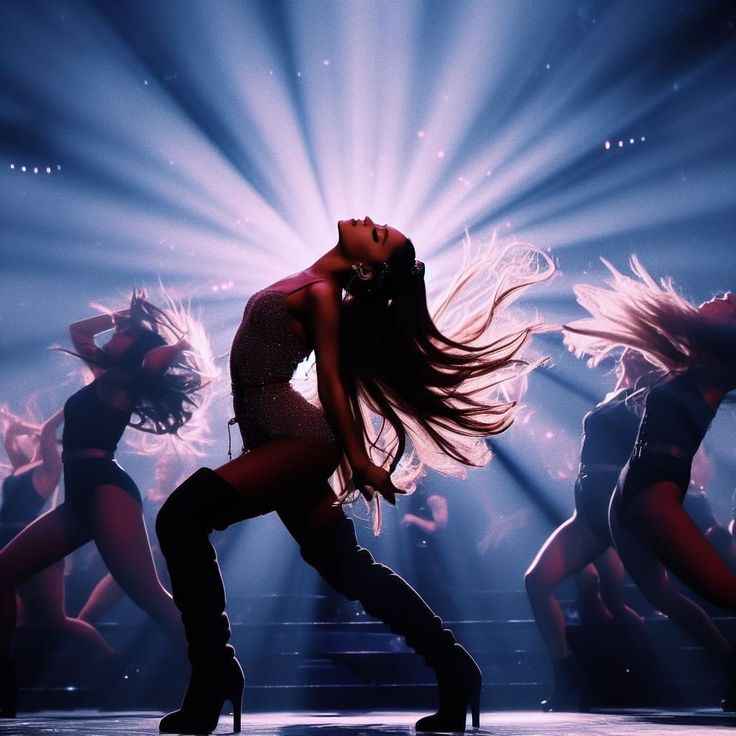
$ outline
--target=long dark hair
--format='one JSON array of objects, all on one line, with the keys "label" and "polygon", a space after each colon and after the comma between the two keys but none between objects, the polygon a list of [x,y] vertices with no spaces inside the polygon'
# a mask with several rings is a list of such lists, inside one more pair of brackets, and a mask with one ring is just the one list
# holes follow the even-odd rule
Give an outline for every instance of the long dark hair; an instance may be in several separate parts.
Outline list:
[{"label": "long dark hair", "polygon": [[[343,380],[356,418],[372,458],[393,472],[407,449],[407,432],[410,437],[414,459],[413,481],[424,465],[459,475],[457,466],[483,465],[491,457],[483,439],[506,430],[512,422],[515,403],[506,380],[516,378],[540,362],[522,358],[522,351],[532,334],[541,328],[540,322],[504,323],[500,312],[528,286],[549,277],[555,269],[549,257],[536,249],[523,247],[513,256],[512,248],[493,244],[474,257],[467,257],[444,299],[431,311],[428,307],[423,264],[415,259],[414,245],[408,240],[393,260],[380,267],[376,284],[344,299],[341,345]],[[467,239],[466,252],[472,247]]]}]

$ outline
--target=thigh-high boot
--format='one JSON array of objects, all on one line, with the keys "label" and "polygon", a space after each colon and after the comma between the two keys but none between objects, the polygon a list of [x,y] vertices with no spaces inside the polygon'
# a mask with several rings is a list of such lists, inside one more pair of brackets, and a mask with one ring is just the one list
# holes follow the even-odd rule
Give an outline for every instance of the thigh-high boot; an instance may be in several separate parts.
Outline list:
[{"label": "thigh-high boot", "polygon": [[324,579],[349,599],[360,601],[368,614],[386,623],[393,632],[403,636],[407,644],[417,652],[436,673],[439,695],[439,708],[436,714],[422,718],[416,724],[416,731],[464,731],[468,706],[472,709],[472,726],[479,726],[479,701],[482,676],[477,664],[464,648],[457,643],[451,631],[444,629],[441,621],[412,587],[389,568],[376,562],[369,551],[359,546],[352,521],[342,515],[337,521],[322,525],[300,536],[299,541],[302,557],[319,572]]},{"label": "thigh-high boot", "polygon": [[235,732],[240,732],[241,711],[244,677],[233,648],[228,644],[230,629],[225,610],[226,601],[224,587],[215,551],[208,536],[215,529],[224,529],[236,518],[240,498],[231,486],[210,469],[202,468],[181,484],[171,495],[158,514],[156,528],[161,550],[166,560],[171,582],[173,600],[181,612],[188,645],[188,654],[192,669],[192,675],[180,709],[165,716],[160,723],[160,731],[165,733],[208,734],[216,728],[222,707],[229,700],[233,707]]}]

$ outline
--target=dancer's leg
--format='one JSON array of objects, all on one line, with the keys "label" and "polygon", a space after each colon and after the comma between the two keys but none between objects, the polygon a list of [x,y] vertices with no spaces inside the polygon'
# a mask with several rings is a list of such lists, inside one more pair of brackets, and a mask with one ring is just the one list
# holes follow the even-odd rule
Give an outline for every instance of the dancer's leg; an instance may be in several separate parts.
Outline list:
[{"label": "dancer's leg", "polygon": [[52,565],[34,576],[19,586],[18,591],[23,613],[23,623],[49,628],[62,637],[71,637],[76,644],[104,656],[112,656],[115,652],[94,626],[78,618],[67,616],[65,608],[64,573],[64,564],[63,560]]},{"label": "dancer's leg", "polygon": [[122,489],[113,485],[104,485],[95,489],[90,500],[89,523],[95,542],[102,558],[113,577],[134,603],[149,614],[176,644],[184,648],[184,640],[180,617],[171,597],[159,582],[154,565],[140,507],[137,501]]},{"label": "dancer's leg", "polygon": [[525,585],[539,631],[550,655],[554,659],[561,659],[569,657],[570,653],[565,634],[565,620],[560,604],[554,594],[554,589],[564,580],[585,567],[605,551],[608,544],[595,536],[590,528],[575,512],[572,517],[555,530],[542,547],[525,575]]},{"label": "dancer's leg", "polygon": [[[615,492],[611,505],[611,528],[618,551],[625,566],[634,581],[653,606],[665,614],[724,663],[732,656],[732,648],[717,628],[708,614],[690,598],[677,591],[670,581],[668,567],[702,595],[704,590],[726,602],[733,603],[730,591],[713,591],[712,586],[720,582],[725,584],[731,576],[725,566],[681,507],[679,489],[674,484],[664,483],[646,490],[626,508],[625,523],[622,523],[621,490]],[[692,554],[699,561],[696,569],[687,558]],[[697,580],[697,573],[702,574],[705,584]],[[705,569],[711,563],[717,570]]]},{"label": "dancer's leg", "polygon": [[16,621],[16,586],[65,556],[86,542],[90,538],[77,522],[73,514],[62,504],[34,521],[0,551],[0,717],[15,717],[17,687],[10,659],[11,644]]},{"label": "dancer's leg", "polygon": [[358,545],[352,522],[344,516],[341,509],[333,506],[334,496],[324,484],[314,491],[322,493],[322,501],[307,517],[300,520],[300,514],[286,503],[279,506],[279,514],[300,546],[302,557],[319,572],[324,579],[349,599],[360,601],[367,613],[387,624],[392,631],[403,636],[409,646],[415,649],[436,672],[441,706],[436,714],[420,720],[415,727],[419,731],[461,731],[465,729],[467,706],[472,705],[474,725],[478,726],[478,705],[482,674],[473,659],[455,640],[453,633],[443,627],[442,622],[411,586],[389,568],[376,562],[368,551]]},{"label": "dancer's leg", "polygon": [[626,570],[618,554],[614,548],[609,548],[595,563],[599,573],[601,595],[606,607],[616,621],[638,640],[642,640],[646,637],[642,618],[636,611],[626,604],[624,595]]},{"label": "dancer's leg", "polygon": [[156,525],[161,550],[167,562],[174,599],[181,613],[189,645],[189,655],[193,670],[192,678],[180,710],[165,717],[159,726],[163,732],[174,732],[215,728],[223,701],[232,699],[239,729],[239,691],[242,692],[242,673],[227,642],[230,632],[225,610],[225,594],[215,551],[208,538],[213,529],[221,530],[237,521],[268,513],[287,497],[295,508],[307,509],[316,502],[309,497],[315,477],[323,484],[340,459],[335,444],[318,441],[282,440],[269,443],[240,457],[215,471],[201,468],[173,492],[160,511]]},{"label": "dancer's leg", "polygon": [[63,558],[91,539],[89,533],[80,526],[74,515],[64,503],[34,521],[4,547],[0,552],[0,658],[9,656],[11,640],[16,618],[16,602],[15,587],[19,584]]},{"label": "dancer's leg", "polygon": [[80,611],[78,618],[91,623],[92,622],[98,620],[102,612],[108,609],[120,601],[125,595],[122,588],[110,573],[107,573],[97,584],[91,593]]}]

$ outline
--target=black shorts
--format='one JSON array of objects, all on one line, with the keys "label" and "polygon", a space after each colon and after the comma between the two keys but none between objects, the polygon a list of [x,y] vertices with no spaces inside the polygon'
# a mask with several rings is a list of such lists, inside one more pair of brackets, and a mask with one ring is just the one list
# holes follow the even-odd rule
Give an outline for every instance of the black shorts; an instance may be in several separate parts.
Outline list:
[{"label": "black shorts", "polygon": [[575,502],[575,507],[579,517],[590,527],[599,541],[609,546],[613,545],[609,524],[608,513],[611,496],[616,486],[619,475],[615,470],[608,472],[599,472],[581,473],[576,481],[574,494]]},{"label": "black shorts", "polygon": [[87,526],[89,522],[90,505],[93,491],[97,488],[104,485],[113,485],[119,487],[133,498],[142,509],[141,493],[133,480],[112,458],[94,458],[69,461],[64,463],[65,505],[73,511],[82,525]]}]

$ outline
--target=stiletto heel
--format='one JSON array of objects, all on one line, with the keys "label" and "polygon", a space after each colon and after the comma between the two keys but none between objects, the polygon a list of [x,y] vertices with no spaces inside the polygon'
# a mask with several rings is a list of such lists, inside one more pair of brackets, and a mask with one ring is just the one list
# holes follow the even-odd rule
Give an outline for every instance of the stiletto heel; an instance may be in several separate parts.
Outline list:
[{"label": "stiletto heel", "polygon": [[233,709],[233,730],[236,734],[241,732],[241,720],[242,704],[243,690],[241,689],[235,696],[230,698]]},{"label": "stiletto heel", "polygon": [[480,687],[479,687],[471,697],[470,703],[471,709],[472,725],[475,729],[480,727]]},{"label": "stiletto heel", "polygon": [[[241,729],[241,716],[244,681],[243,671],[237,659],[233,655],[226,665],[216,668],[207,668],[193,669],[193,673],[181,708],[167,715],[160,721],[159,727],[160,733],[193,734],[208,734],[216,729],[223,705],[228,701],[232,703],[234,732],[239,733]],[[231,653],[232,648],[227,646]]]},{"label": "stiletto heel", "polygon": [[416,724],[415,729],[419,732],[464,732],[466,728],[467,711],[471,711],[471,721],[474,728],[480,727],[480,695],[482,683],[482,675],[475,661],[459,644],[454,644],[447,659],[437,669],[440,708],[436,714],[422,718]]}]

